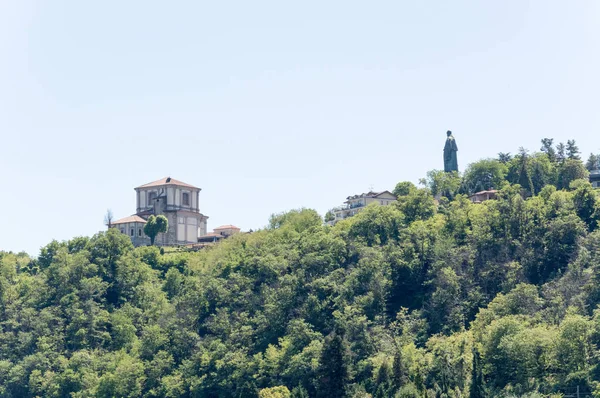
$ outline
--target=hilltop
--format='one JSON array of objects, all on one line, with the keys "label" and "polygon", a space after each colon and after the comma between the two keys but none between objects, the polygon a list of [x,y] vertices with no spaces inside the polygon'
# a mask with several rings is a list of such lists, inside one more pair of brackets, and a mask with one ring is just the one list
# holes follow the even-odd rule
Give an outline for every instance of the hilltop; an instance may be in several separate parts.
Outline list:
[{"label": "hilltop", "polygon": [[[13,397],[116,397],[343,397],[479,397],[538,396],[574,392],[599,394],[600,304],[600,198],[577,151],[562,154],[547,150],[531,154],[524,150],[514,157],[506,154],[470,165],[463,174],[432,171],[423,182],[423,189],[403,181],[393,190],[399,201],[388,206],[370,205],[354,216],[330,226],[313,210],[301,209],[273,215],[264,231],[235,235],[201,252],[162,252],[156,247],[133,247],[130,238],[114,229],[45,246],[37,258],[7,252],[0,253],[0,396]],[[474,204],[468,195],[481,190],[496,190],[495,198]]]}]

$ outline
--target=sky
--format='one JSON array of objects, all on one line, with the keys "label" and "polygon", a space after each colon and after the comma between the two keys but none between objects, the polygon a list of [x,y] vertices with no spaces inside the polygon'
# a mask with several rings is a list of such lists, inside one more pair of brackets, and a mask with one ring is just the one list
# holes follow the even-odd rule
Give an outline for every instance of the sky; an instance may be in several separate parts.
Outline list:
[{"label": "sky", "polygon": [[417,182],[429,170],[443,168],[442,151],[447,130],[453,130],[458,146],[459,168],[501,152],[517,152],[521,146],[538,151],[540,138],[575,139],[583,153],[600,152],[600,4],[597,0],[417,1],[172,1],[62,1],[0,0],[0,246],[0,250],[25,251],[35,256],[51,240],[93,235],[102,229],[107,208],[119,219],[135,212],[135,187],[168,176],[201,187],[200,210],[208,216],[208,230],[223,224],[235,224],[245,230],[265,227],[271,214],[303,207],[315,209],[321,214],[342,203],[348,195],[374,190],[392,190],[398,181]]}]

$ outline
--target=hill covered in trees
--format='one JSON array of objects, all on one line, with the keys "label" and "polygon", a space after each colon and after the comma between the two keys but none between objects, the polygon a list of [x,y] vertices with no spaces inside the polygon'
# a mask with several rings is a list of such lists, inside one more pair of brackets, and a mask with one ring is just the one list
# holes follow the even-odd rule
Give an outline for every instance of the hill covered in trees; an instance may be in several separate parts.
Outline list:
[{"label": "hill covered in trees", "polygon": [[[430,171],[421,189],[408,182],[397,184],[398,203],[390,206],[369,206],[357,215],[329,228],[315,211],[303,209],[273,216],[265,230],[237,235],[201,252],[164,254],[156,247],[133,248],[128,237],[112,229],[89,238],[47,244],[35,259],[24,254],[0,253],[0,396],[5,397],[395,397],[461,397],[558,396],[562,393],[600,394],[600,229],[600,197],[587,180],[587,171],[573,142],[569,151],[544,141],[544,151],[531,154],[522,149],[515,157],[505,154],[470,165],[462,176]],[[473,205],[464,194],[491,188],[499,189],[498,199]]]}]

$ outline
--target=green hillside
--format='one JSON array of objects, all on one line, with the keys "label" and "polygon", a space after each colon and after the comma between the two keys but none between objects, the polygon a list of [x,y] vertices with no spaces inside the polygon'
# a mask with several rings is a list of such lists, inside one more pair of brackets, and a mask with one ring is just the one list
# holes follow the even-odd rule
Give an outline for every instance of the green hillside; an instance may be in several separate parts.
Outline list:
[{"label": "green hillside", "polygon": [[[431,171],[420,189],[409,183],[397,184],[398,204],[387,206],[370,205],[357,215],[329,227],[314,210],[302,209],[273,216],[264,230],[237,235],[200,252],[162,252],[153,246],[134,249],[128,237],[113,229],[90,237],[49,243],[35,260],[24,254],[0,253],[0,397],[406,397],[460,397],[559,396],[580,391],[581,396],[600,396],[600,229],[600,197],[587,180],[588,172],[576,153],[545,148],[544,152],[501,156],[470,165],[462,176]],[[499,188],[498,198],[474,205],[467,197],[471,192]]]}]

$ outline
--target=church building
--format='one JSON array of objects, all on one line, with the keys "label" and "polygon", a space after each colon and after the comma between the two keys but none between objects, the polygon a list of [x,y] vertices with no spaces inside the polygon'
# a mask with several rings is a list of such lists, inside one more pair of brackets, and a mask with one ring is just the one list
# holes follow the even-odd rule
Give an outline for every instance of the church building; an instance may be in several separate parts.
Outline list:
[{"label": "church building", "polygon": [[146,221],[150,215],[164,215],[168,220],[168,229],[166,233],[160,233],[155,240],[155,245],[184,245],[198,242],[199,238],[207,234],[207,221],[208,217],[200,212],[199,195],[201,189],[170,177],[166,177],[156,181],[145,184],[135,188],[136,194],[136,213],[128,217],[112,222],[109,227],[118,229],[123,233],[129,235],[135,246],[150,245],[150,239],[143,231]]}]

